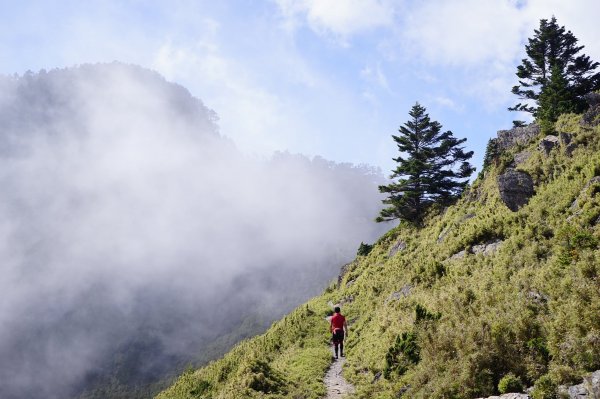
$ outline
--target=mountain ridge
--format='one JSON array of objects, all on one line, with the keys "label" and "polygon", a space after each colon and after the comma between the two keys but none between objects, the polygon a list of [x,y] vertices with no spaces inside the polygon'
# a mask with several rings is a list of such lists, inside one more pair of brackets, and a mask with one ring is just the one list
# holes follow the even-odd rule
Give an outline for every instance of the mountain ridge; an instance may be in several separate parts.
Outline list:
[{"label": "mountain ridge", "polygon": [[[320,398],[325,394],[322,380],[331,360],[325,317],[331,313],[331,304],[339,303],[349,320],[350,332],[346,346],[347,360],[344,374],[358,389],[352,398],[472,398],[499,394],[500,382],[512,376],[523,386],[532,386],[535,399],[555,397],[558,385],[577,383],[590,372],[600,368],[600,255],[597,250],[600,237],[600,183],[600,129],[597,109],[595,115],[563,114],[554,126],[558,138],[550,148],[539,143],[550,138],[532,128],[511,130],[515,137],[526,131],[527,139],[514,139],[497,153],[456,205],[432,212],[422,229],[403,223],[381,236],[367,256],[359,256],[343,269],[339,279],[326,290],[277,322],[266,333],[243,342],[219,360],[195,371],[189,370],[173,386],[158,395],[156,399],[209,398]],[[509,209],[499,187],[500,178],[513,170],[529,178],[534,189]]]}]

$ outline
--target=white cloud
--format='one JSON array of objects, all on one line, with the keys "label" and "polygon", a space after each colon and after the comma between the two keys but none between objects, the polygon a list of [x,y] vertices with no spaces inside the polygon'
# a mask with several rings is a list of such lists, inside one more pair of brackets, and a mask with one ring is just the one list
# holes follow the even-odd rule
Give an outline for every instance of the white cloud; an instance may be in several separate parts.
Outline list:
[{"label": "white cloud", "polygon": [[[252,71],[244,68],[244,64],[231,59],[221,53],[216,40],[211,40],[210,35],[204,37],[194,44],[168,42],[162,45],[156,55],[153,66],[169,79],[184,83],[191,88],[214,108],[221,117],[221,129],[224,134],[235,139],[236,144],[246,152],[264,154],[287,148],[288,138],[284,132],[278,135],[270,134],[283,124],[282,117],[284,104],[277,94],[268,91],[253,79]],[[244,134],[239,134],[242,128]]]},{"label": "white cloud", "polygon": [[443,95],[439,95],[432,98],[432,102],[433,102],[443,107],[450,109],[454,111],[463,111],[465,107],[461,105],[456,103],[455,101],[448,97]]},{"label": "white cloud", "polygon": [[380,62],[373,67],[368,65],[360,71],[360,75],[365,81],[369,83],[374,84],[387,91],[387,92],[391,92],[390,86],[387,77],[383,71]]},{"label": "white cloud", "polygon": [[512,1],[484,0],[464,0],[454,1],[437,0],[419,3],[403,15],[403,24],[400,34],[405,47],[411,53],[436,64],[462,65],[479,63],[491,59],[509,61],[513,59],[518,51],[521,38],[520,33],[523,17]]},{"label": "white cloud", "polygon": [[275,0],[287,21],[289,26],[295,26],[294,22],[298,16],[305,18],[312,30],[320,34],[330,34],[339,39],[344,43],[347,39],[355,34],[382,27],[390,27],[393,22],[395,12],[391,2],[382,0],[303,0],[299,1],[289,0]]}]

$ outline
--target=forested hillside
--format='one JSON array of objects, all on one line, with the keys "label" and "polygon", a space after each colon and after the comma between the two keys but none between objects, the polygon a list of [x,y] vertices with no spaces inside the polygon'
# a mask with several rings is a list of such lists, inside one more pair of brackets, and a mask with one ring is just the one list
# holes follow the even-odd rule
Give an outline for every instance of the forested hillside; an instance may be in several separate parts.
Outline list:
[{"label": "forested hillside", "polygon": [[600,158],[599,95],[587,96],[592,108],[584,114],[564,114],[542,132],[535,124],[502,132],[489,144],[485,168],[454,206],[433,208],[420,228],[404,222],[378,239],[370,251],[361,246],[361,255],[342,269],[342,274],[325,291],[281,319],[264,334],[241,343],[221,359],[197,370],[187,370],[174,385],[156,397],[160,399],[207,398],[321,398],[325,392],[322,379],[331,362],[327,317],[331,314],[333,304],[339,303],[349,322],[345,376],[358,388],[353,398],[474,398],[533,387],[533,398],[554,398],[559,385],[579,382],[586,373],[600,368]]}]

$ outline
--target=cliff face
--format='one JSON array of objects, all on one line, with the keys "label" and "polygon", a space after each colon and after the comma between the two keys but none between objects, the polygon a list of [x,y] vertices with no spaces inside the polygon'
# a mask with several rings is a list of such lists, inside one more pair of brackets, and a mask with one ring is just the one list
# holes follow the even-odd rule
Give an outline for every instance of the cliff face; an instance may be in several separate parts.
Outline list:
[{"label": "cliff face", "polygon": [[[340,303],[350,323],[344,376],[356,386],[355,398],[475,398],[501,394],[500,390],[533,387],[533,398],[553,397],[561,385],[581,384],[582,378],[600,367],[600,183],[600,127],[579,115],[563,115],[556,125],[556,132],[570,135],[570,151],[561,141],[547,151],[538,145],[543,138],[532,128],[517,136],[500,131],[501,155],[457,204],[431,216],[421,230],[402,224],[381,237],[368,255],[359,257],[344,267],[341,276],[324,292],[274,324],[267,333],[242,343],[220,360],[184,375],[157,398],[320,398],[325,392],[321,381],[330,361],[326,316],[331,313],[330,304]],[[527,180],[525,198],[512,206],[505,193],[521,180]],[[529,177],[522,179],[501,178],[508,173]]]}]

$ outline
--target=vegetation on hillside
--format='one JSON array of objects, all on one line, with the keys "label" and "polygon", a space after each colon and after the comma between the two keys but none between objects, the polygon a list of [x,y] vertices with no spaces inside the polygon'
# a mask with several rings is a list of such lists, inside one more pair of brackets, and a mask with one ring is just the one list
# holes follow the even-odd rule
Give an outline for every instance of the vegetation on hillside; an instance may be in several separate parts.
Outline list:
[{"label": "vegetation on hillside", "polygon": [[[274,398],[317,399],[324,395],[323,377],[331,361],[327,318],[334,304],[340,304],[350,324],[345,375],[357,388],[352,398],[471,398],[518,391],[531,386],[533,399],[557,398],[558,385],[578,382],[584,374],[600,368],[600,115],[600,105],[582,115],[584,94],[600,86],[600,74],[593,72],[599,64],[578,53],[577,39],[553,20],[543,20],[526,47],[528,57],[518,69],[519,83],[512,91],[531,103],[517,105],[511,109],[533,113],[543,132],[528,143],[499,148],[493,139],[487,146],[483,171],[465,193],[459,180],[473,173],[466,154],[451,132],[442,133],[439,123],[430,121],[423,107],[415,104],[410,114],[412,118],[394,139],[403,155],[395,160],[400,164],[392,177],[401,180],[379,189],[390,194],[379,220],[400,219],[400,224],[371,245],[361,243],[355,261],[343,267],[343,275],[324,292],[276,323],[266,333],[241,343],[224,357],[199,370],[188,370],[175,384],[158,395],[157,399],[211,398]],[[499,193],[498,179],[508,168],[532,179],[536,192],[523,207],[508,209]],[[551,130],[562,136],[548,138],[542,152],[537,148],[542,136]],[[442,169],[456,163],[462,164],[458,172]],[[459,202],[450,205],[461,194]]]},{"label": "vegetation on hillside", "polygon": [[[425,218],[422,229],[403,222],[378,240],[369,252],[356,258],[340,281],[272,326],[265,334],[243,342],[221,359],[199,370],[190,370],[157,398],[320,398],[325,391],[321,381],[331,357],[326,316],[331,313],[331,303],[340,303],[350,325],[345,376],[357,386],[356,398],[471,398],[512,391],[522,386],[534,386],[534,399],[553,397],[556,385],[578,381],[584,373],[600,368],[600,228],[600,178],[600,147],[600,128],[597,115],[585,124],[580,114],[564,114],[553,128],[572,135],[573,153],[560,144],[547,155],[536,149],[539,137],[527,146],[518,146],[499,154],[491,154],[486,169],[457,203]],[[533,176],[536,194],[516,213],[506,208],[499,195],[496,177],[514,162],[513,155],[529,151],[529,158],[515,166]]]}]

